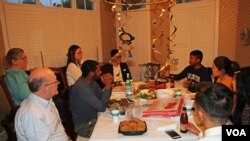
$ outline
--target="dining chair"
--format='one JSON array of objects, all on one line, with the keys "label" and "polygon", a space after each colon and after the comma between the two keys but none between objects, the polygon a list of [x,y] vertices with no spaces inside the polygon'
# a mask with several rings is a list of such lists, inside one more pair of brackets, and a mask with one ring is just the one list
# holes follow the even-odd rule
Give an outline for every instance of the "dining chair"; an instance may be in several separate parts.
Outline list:
[{"label": "dining chair", "polygon": [[2,75],[0,79],[0,83],[2,87],[4,92],[9,104],[11,109],[14,109],[16,106],[13,101],[8,88],[4,80],[5,75]]},{"label": "dining chair", "polygon": [[159,75],[159,72],[158,72],[160,69],[160,64],[154,63],[147,63],[143,64],[139,64],[140,69],[139,74],[140,81],[144,80],[143,79],[143,76],[146,80],[150,80],[154,79],[155,75]]},{"label": "dining chair", "polygon": [[1,123],[5,129],[6,132],[8,137],[7,141],[17,141],[16,133],[15,129],[15,125],[14,120],[15,122],[15,116],[17,111],[19,107],[20,106],[18,106],[14,107],[13,109],[11,109],[9,114],[5,116],[5,117],[1,122]]},{"label": "dining chair", "polygon": [[67,66],[62,66],[64,67],[49,67],[55,74],[57,78],[60,83],[58,86],[58,92],[60,93],[65,89],[68,87],[67,79],[66,78],[66,74]]},{"label": "dining chair", "polygon": [[74,141],[76,140],[77,136],[77,135],[74,130],[74,126],[73,122],[72,115],[70,108],[69,99],[69,94],[72,87],[73,86],[70,86],[66,88],[63,92],[61,96],[63,102],[64,112],[65,117],[63,122],[62,123],[68,136]]}]

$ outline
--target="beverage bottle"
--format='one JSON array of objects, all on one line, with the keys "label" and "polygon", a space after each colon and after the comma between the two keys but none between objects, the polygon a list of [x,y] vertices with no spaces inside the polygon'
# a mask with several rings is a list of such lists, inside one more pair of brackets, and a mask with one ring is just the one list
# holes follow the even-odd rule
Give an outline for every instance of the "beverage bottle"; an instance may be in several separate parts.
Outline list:
[{"label": "beverage bottle", "polygon": [[127,80],[126,78],[125,87],[125,93],[127,97],[132,96],[132,83],[130,79],[129,73],[127,73],[126,76]]},{"label": "beverage bottle", "polygon": [[170,78],[170,87],[173,88],[175,87],[175,84],[174,75],[171,75]]},{"label": "beverage bottle", "polygon": [[185,127],[186,124],[187,126],[188,122],[188,116],[186,111],[186,107],[183,107],[183,108],[180,118],[180,132],[183,133],[187,133],[188,131]]}]

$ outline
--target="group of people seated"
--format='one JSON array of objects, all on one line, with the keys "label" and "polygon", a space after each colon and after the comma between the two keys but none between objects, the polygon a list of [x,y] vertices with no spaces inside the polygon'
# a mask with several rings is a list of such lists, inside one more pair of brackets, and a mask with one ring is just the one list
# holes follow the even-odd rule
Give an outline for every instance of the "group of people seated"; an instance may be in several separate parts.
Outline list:
[{"label": "group of people seated", "polygon": [[[195,50],[190,53],[189,65],[180,74],[173,74],[175,80],[185,79],[183,82],[183,86],[197,93],[195,100],[195,104],[198,115],[203,123],[205,131],[201,132],[191,123],[186,126],[189,131],[204,138],[216,138],[221,137],[221,132],[217,132],[220,130],[222,125],[227,124],[229,119],[233,124],[250,124],[250,115],[248,114],[250,110],[250,67],[240,68],[238,64],[224,56],[219,56],[214,59],[212,68],[208,68],[202,65],[203,54],[200,50]],[[25,71],[27,67],[28,59],[24,51],[19,48],[13,48],[8,51],[6,58],[7,68],[5,72],[4,80],[10,92],[13,101],[16,106],[20,106],[15,118],[15,126],[18,140],[22,141],[31,140],[69,140],[62,125],[58,111],[52,99],[58,92],[57,88],[59,83],[53,71],[47,68],[39,68],[31,70],[29,76]],[[90,137],[96,122],[98,113],[106,110],[106,104],[110,97],[112,92],[112,86],[113,82],[125,82],[127,73],[132,78],[128,65],[122,62],[122,56],[118,49],[111,50],[111,58],[110,62],[102,66],[97,61],[91,60],[82,61],[83,59],[81,47],[77,45],[73,45],[68,48],[68,53],[66,77],[69,86],[71,87],[69,95],[69,102],[73,120],[75,132],[80,136],[88,138]],[[217,134],[210,134],[215,131]]]}]

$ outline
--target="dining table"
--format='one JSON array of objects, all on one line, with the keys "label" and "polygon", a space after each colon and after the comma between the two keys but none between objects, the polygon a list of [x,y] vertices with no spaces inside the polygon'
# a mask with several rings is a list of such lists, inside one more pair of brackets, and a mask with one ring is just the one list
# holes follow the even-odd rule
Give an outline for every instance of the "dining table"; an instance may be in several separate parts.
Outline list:
[{"label": "dining table", "polygon": [[[119,132],[119,125],[121,121],[128,120],[128,117],[125,115],[119,117],[118,122],[114,122],[112,118],[112,116],[109,110],[108,109],[104,112],[102,112],[98,114],[98,118],[95,127],[89,140],[90,141],[169,141],[173,140],[184,141],[193,141],[198,140],[198,136],[188,132],[186,133],[181,133],[180,130],[180,116],[170,116],[166,117],[160,116],[155,116],[145,117],[141,116],[139,120],[145,121],[146,125],[146,131],[141,134],[137,135],[137,134],[125,135]],[[122,98],[125,97],[125,92],[121,91],[120,92],[116,91],[117,92],[112,92],[111,100],[112,99]],[[165,131],[168,130],[173,130],[177,132],[181,137],[177,139],[172,139]],[[187,89],[183,88],[181,83],[177,83],[175,89],[179,89],[183,94],[183,95],[187,93]],[[190,114],[189,117],[189,122],[194,122],[192,114]]]}]

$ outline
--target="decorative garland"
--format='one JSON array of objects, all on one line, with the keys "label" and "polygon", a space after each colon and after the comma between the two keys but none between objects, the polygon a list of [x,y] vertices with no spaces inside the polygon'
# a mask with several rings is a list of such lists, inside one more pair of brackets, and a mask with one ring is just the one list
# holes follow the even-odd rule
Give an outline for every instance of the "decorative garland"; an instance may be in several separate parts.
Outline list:
[{"label": "decorative garland", "polygon": [[145,2],[141,2],[142,0],[137,1],[135,0],[122,0],[119,2],[115,2],[115,0],[105,0],[105,2],[113,5],[118,5],[122,6],[127,5],[132,5],[130,6],[135,5],[148,5],[162,3],[170,1],[171,0],[145,0]]},{"label": "decorative garland", "polygon": [[123,43],[124,44],[130,45],[135,38],[134,36],[133,36],[129,33],[125,32],[124,28],[122,26],[121,30],[121,34],[119,36],[120,39]]},{"label": "decorative garland", "polygon": [[[172,14],[171,9],[175,3],[175,0],[118,0],[120,1],[114,0],[105,0],[105,2],[112,5],[111,11],[115,14],[116,20],[116,27],[118,24],[119,30],[119,38],[122,42],[122,44],[119,48],[125,51],[127,51],[131,54],[128,56],[132,56],[132,54],[131,50],[133,49],[132,42],[135,38],[134,36],[127,32],[125,32],[123,27],[125,26],[127,19],[127,12],[125,12],[125,18],[122,18],[123,11],[117,10],[117,6],[126,6],[128,11],[132,6],[148,5],[168,2],[169,6],[167,10],[161,7],[161,11],[158,17],[152,21],[152,23],[155,27],[157,24],[163,16],[166,11],[168,10],[169,14],[169,18],[170,24],[173,28],[173,29],[169,36],[166,38],[171,44],[167,50],[170,56],[170,58],[171,64],[176,65],[178,64],[178,58],[174,57],[172,48],[176,46],[176,45],[173,40],[174,39],[177,28],[173,23],[172,21],[173,17],[173,12]],[[161,52],[157,50],[157,44],[161,44],[162,40],[164,36],[164,31],[162,30],[160,35],[159,35],[155,38],[152,39],[152,51],[156,53],[162,55]],[[124,20],[122,25],[121,20]],[[166,64],[168,64],[167,61]]]}]

